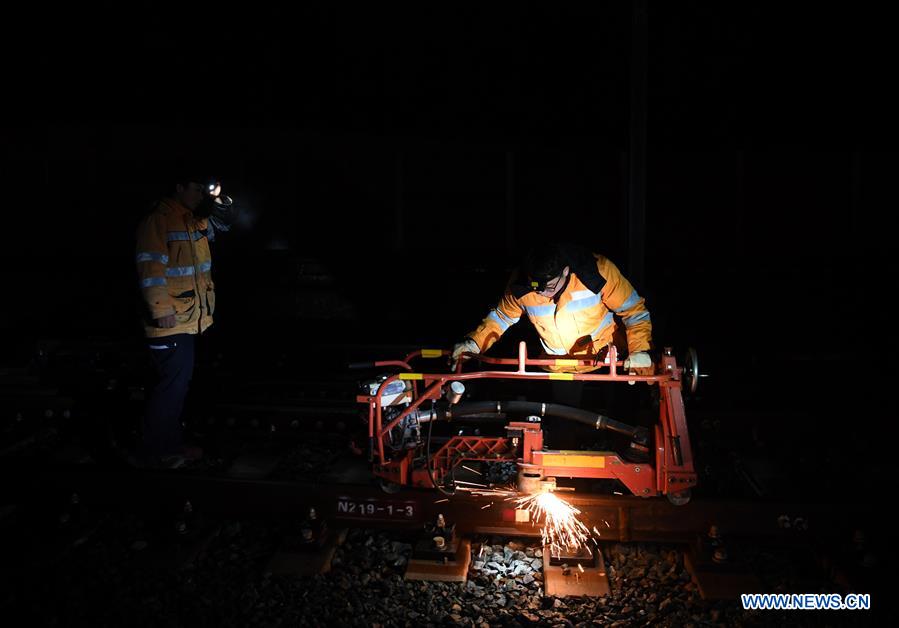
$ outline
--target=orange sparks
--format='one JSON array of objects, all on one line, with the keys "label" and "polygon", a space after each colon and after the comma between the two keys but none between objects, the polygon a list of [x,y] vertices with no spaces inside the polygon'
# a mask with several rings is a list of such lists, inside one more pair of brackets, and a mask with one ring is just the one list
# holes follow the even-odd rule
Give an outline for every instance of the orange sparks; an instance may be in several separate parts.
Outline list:
[{"label": "orange sparks", "polygon": [[459,492],[464,492],[476,496],[514,497],[518,495],[517,491],[511,488],[485,488],[481,489],[477,488],[472,488],[461,486],[457,486],[456,489]]},{"label": "orange sparks", "polygon": [[541,533],[544,545],[548,545],[552,550],[559,552],[564,548],[570,550],[575,550],[585,544],[589,536],[589,530],[576,517],[582,512],[551,492],[542,492],[516,499],[516,503],[520,508],[529,510],[535,524],[543,519],[544,523]]}]

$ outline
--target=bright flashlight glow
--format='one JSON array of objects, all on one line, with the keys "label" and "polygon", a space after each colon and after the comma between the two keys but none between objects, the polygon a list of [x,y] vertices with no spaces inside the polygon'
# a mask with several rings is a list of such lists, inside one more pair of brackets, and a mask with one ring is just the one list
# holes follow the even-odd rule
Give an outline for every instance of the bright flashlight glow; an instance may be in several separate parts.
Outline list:
[{"label": "bright flashlight glow", "polygon": [[577,518],[581,511],[558,497],[554,493],[547,491],[519,498],[514,501],[520,509],[527,509],[531,514],[535,525],[543,519],[544,523],[541,533],[543,544],[549,546],[552,552],[558,555],[563,548],[573,552],[584,545],[589,537],[589,530]]}]

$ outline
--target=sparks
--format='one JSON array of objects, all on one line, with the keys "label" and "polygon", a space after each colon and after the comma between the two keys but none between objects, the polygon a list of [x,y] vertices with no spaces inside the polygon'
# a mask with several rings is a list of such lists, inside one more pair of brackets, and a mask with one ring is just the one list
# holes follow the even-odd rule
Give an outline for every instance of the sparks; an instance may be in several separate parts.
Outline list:
[{"label": "sparks", "polygon": [[459,486],[455,489],[460,492],[464,492],[476,496],[489,496],[510,498],[518,496],[520,494],[513,488],[471,488]]},{"label": "sparks", "polygon": [[478,475],[483,475],[482,473],[476,470],[465,465],[461,465],[462,467],[463,468],[467,470],[477,474]]},{"label": "sparks", "polygon": [[589,537],[589,530],[577,518],[581,511],[555,495],[551,492],[542,492],[514,500],[518,506],[531,512],[534,524],[542,519],[546,520],[541,531],[543,544],[549,546],[556,554],[566,547],[570,552],[584,545]]},{"label": "sparks", "polygon": [[480,508],[482,509],[482,510],[490,507],[494,504],[493,503],[492,501],[491,503],[486,505]]},{"label": "sparks", "polygon": [[435,500],[434,502],[435,504],[438,503],[448,502],[450,500],[447,498],[442,498],[444,499]]}]

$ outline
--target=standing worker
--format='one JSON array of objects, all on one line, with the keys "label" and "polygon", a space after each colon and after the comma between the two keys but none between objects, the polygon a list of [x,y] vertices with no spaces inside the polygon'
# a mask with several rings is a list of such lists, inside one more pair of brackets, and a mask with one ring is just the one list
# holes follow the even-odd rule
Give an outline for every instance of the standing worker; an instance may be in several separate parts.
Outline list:
[{"label": "standing worker", "polygon": [[220,183],[194,174],[186,174],[176,180],[172,196],[160,200],[154,210],[142,220],[137,231],[136,262],[143,303],[145,337],[157,376],[155,385],[150,389],[143,418],[142,442],[138,452],[139,463],[151,466],[178,467],[186,461],[201,458],[203,453],[199,447],[185,447],[181,416],[194,366],[195,339],[212,325],[215,306],[215,294],[211,271],[211,255],[209,243],[214,238],[216,229],[227,230],[228,226],[211,215],[214,210],[230,207],[231,199],[222,195]]}]

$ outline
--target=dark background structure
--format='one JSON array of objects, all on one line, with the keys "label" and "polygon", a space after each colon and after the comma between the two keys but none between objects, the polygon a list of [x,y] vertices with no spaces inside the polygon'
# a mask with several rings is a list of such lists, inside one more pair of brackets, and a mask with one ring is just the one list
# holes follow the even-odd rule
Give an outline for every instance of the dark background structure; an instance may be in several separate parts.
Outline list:
[{"label": "dark background structure", "polygon": [[894,410],[885,403],[895,348],[892,309],[896,152],[893,39],[887,17],[870,8],[788,7],[755,3],[658,2],[632,3],[611,2],[507,8],[292,5],[268,3],[187,7],[179,3],[137,2],[10,13],[4,17],[0,181],[5,196],[0,269],[4,297],[0,320],[5,361],[23,359],[39,338],[108,338],[138,343],[133,230],[149,203],[163,192],[172,164],[187,160],[208,164],[247,213],[247,224],[215,242],[213,271],[219,295],[213,344],[246,351],[249,368],[276,349],[301,362],[343,345],[409,344],[447,347],[476,325],[499,295],[508,272],[529,244],[547,238],[579,241],[614,259],[648,300],[657,346],[696,346],[711,377],[704,385],[725,406],[776,412],[788,407],[806,418],[791,445],[800,448],[803,433],[852,444],[870,458],[845,460],[837,471],[867,488],[887,468],[882,448]]}]

